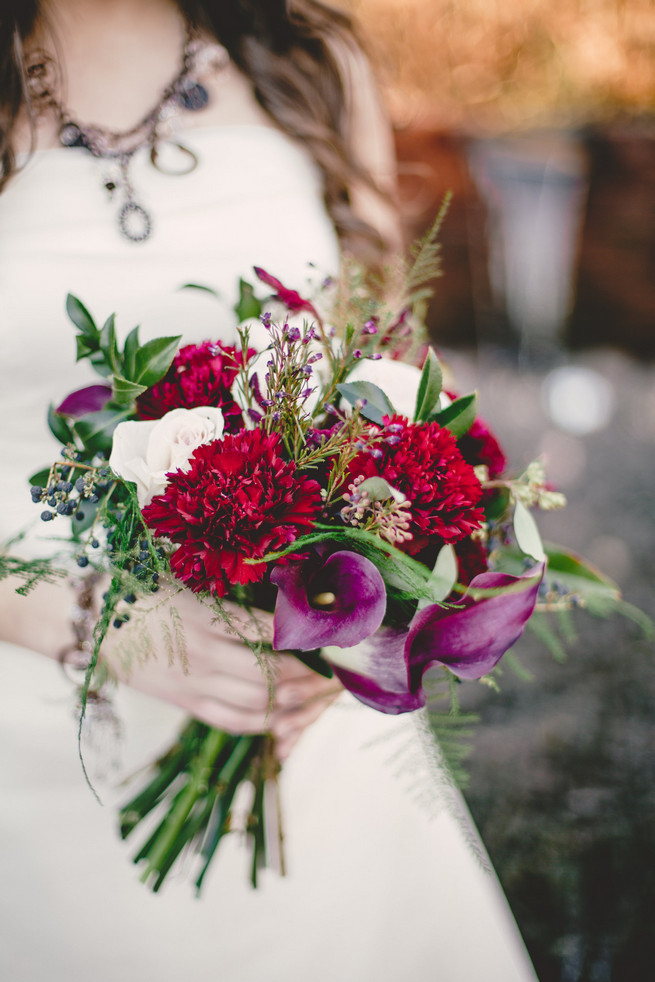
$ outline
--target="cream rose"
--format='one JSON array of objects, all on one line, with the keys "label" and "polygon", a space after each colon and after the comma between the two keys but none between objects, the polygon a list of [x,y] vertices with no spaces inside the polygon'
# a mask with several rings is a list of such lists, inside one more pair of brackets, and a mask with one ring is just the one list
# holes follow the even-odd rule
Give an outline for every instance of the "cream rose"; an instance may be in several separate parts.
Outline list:
[{"label": "cream rose", "polygon": [[220,438],[223,433],[224,421],[220,409],[212,407],[201,407],[190,410],[176,409],[166,414],[161,420],[149,421],[127,421],[119,424],[114,432],[112,451],[108,464],[117,475],[127,481],[135,483],[140,507],[148,505],[154,496],[163,493],[167,484],[167,474],[174,471],[187,470],[192,453],[200,446]]}]

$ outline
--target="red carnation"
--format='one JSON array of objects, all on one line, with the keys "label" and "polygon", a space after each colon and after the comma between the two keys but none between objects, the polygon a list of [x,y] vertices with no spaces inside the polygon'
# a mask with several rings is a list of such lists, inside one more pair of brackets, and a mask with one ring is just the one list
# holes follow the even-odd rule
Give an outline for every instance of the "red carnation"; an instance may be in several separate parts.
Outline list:
[{"label": "red carnation", "polygon": [[488,565],[487,554],[484,544],[478,539],[465,538],[456,544],[455,549],[458,561],[458,582],[463,585],[468,585],[476,575],[488,572]]},{"label": "red carnation", "polygon": [[268,552],[285,547],[313,526],[315,517],[321,507],[320,488],[317,482],[297,473],[295,464],[284,460],[280,453],[280,437],[276,434],[266,435],[261,429],[243,430],[198,448],[191,458],[189,471],[172,473],[166,491],[154,499],[142,512],[147,523],[155,532],[181,544],[170,561],[173,573],[195,592],[208,591],[218,596],[224,596],[230,584],[244,584],[261,580],[266,572],[266,563],[246,564],[245,559],[260,559]]},{"label": "red carnation", "polygon": [[[232,397],[231,389],[243,359],[242,350],[217,342],[206,341],[199,345],[187,345],[178,352],[165,376],[157,383],[140,396],[137,402],[137,412],[140,419],[159,419],[169,411],[178,408],[190,409],[205,406],[219,407],[225,419],[226,432],[232,432],[244,425],[240,408]],[[248,351],[247,359],[255,352]]]},{"label": "red carnation", "polygon": [[476,507],[482,496],[482,489],[472,467],[464,461],[454,436],[436,423],[410,423],[404,416],[384,417],[383,441],[372,451],[363,451],[351,462],[349,469],[352,479],[362,474],[366,477],[381,476],[394,488],[402,492],[411,503],[411,523],[409,529],[414,538],[403,545],[409,553],[416,553],[425,547],[429,540],[437,536],[444,542],[453,543],[468,535],[480,526],[484,519],[483,511]]},{"label": "red carnation", "polygon": [[474,466],[483,465],[487,466],[490,479],[498,478],[505,469],[507,462],[505,455],[497,439],[482,419],[477,418],[465,435],[459,438],[458,443],[461,452],[465,460]]}]

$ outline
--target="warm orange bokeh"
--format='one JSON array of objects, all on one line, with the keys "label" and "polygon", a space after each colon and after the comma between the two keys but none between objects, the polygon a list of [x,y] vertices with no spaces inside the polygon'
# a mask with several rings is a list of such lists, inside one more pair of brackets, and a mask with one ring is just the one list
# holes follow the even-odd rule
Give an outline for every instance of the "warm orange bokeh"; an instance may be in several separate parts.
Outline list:
[{"label": "warm orange bokeh", "polygon": [[442,126],[471,126],[494,129],[547,123],[574,124],[607,117],[622,111],[637,113],[655,111],[655,3],[651,0],[339,0],[339,5],[355,14],[388,82],[388,102],[395,121],[401,124],[418,119]]}]

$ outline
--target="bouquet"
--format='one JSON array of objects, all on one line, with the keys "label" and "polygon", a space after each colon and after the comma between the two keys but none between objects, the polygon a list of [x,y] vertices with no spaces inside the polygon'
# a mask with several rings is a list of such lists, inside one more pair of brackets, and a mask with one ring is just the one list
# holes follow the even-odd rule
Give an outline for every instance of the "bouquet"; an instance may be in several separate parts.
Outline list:
[{"label": "bouquet", "polygon": [[[434,274],[435,236],[429,235],[402,273],[392,302],[383,302],[355,272],[308,300],[259,267],[254,273],[270,295],[263,307],[250,283],[240,282],[237,344],[208,339],[179,348],[180,336],[141,342],[136,328],[119,344],[113,315],[100,328],[81,301],[69,295],[66,309],[77,330],[77,359],[89,361],[103,381],[77,390],[49,410],[49,425],[62,446],[59,459],[32,479],[31,493],[44,522],[69,520],[67,540],[78,567],[105,583],[98,616],[86,612],[90,633],[79,632],[71,653],[83,664],[79,720],[107,688],[101,648],[106,635],[153,606],[162,583],[192,591],[248,645],[272,681],[276,651],[290,651],[323,675],[334,675],[356,698],[378,712],[405,713],[440,704],[443,720],[456,718],[458,685],[470,679],[493,683],[493,671],[534,614],[580,606],[601,609],[619,600],[617,587],[566,549],[543,546],[531,509],[559,507],[564,498],[548,485],[540,462],[533,462],[517,477],[507,477],[504,451],[477,411],[476,396],[445,391],[439,357],[421,340],[419,319],[427,276]],[[192,719],[119,813],[122,837],[148,829],[134,860],[144,866],[142,879],[157,891],[182,852],[197,855],[196,885],[199,890],[223,836],[233,828],[233,802],[247,784],[251,797],[244,830],[252,843],[252,883],[263,863],[282,860],[276,782],[279,767],[270,735],[230,735]],[[27,587],[53,571],[47,560],[24,563],[4,558],[4,570],[24,576]],[[168,588],[169,649],[183,658],[184,637]],[[257,609],[273,611],[273,642],[257,632]],[[138,632],[142,648],[152,647],[145,613]],[[244,618],[233,618],[225,602],[239,605]]]}]

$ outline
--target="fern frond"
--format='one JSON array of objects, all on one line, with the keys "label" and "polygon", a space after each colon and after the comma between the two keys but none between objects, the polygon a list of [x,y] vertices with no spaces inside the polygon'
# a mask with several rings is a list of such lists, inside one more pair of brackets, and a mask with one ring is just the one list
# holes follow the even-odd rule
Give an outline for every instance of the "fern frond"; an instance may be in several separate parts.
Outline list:
[{"label": "fern frond", "polygon": [[0,553],[0,581],[13,576],[23,582],[16,589],[16,593],[22,596],[26,596],[41,582],[52,583],[69,575],[66,570],[56,567],[51,559],[40,559],[26,560]]},{"label": "fern frond", "polygon": [[412,261],[407,271],[404,287],[404,299],[403,306],[413,308],[420,303],[429,300],[433,293],[433,280],[442,275],[441,260],[441,245],[439,239],[442,227],[453,196],[449,191],[444,197],[434,222],[426,234],[417,244],[412,251]]}]

